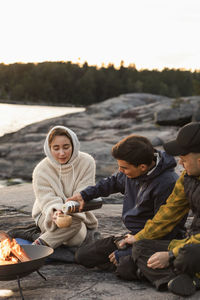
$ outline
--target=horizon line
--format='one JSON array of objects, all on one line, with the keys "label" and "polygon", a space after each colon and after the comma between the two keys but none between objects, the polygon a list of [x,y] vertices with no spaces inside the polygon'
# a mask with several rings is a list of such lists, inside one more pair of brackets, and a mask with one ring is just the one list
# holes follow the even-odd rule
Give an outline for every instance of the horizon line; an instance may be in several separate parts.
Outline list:
[{"label": "horizon line", "polygon": [[83,67],[84,64],[86,64],[90,67],[97,67],[98,69],[103,68],[108,68],[111,66],[112,66],[116,69],[120,69],[122,67],[126,68],[130,68],[130,67],[134,68],[138,71],[148,70],[149,71],[161,71],[161,72],[166,69],[171,70],[177,70],[195,72],[200,72],[200,69],[196,68],[195,69],[191,68],[188,69],[184,67],[170,67],[166,66],[161,68],[156,67],[154,68],[143,67],[139,69],[140,68],[137,68],[135,63],[131,62],[127,65],[128,64],[125,65],[123,60],[121,60],[120,64],[116,64],[113,62],[105,63],[103,62],[99,64],[90,64],[89,62],[85,61],[84,62],[68,60],[45,60],[43,61],[17,61],[6,63],[8,62],[0,62],[0,64],[7,65],[7,66],[15,64],[32,64],[37,65],[43,63],[68,63],[76,64],[82,67]]}]

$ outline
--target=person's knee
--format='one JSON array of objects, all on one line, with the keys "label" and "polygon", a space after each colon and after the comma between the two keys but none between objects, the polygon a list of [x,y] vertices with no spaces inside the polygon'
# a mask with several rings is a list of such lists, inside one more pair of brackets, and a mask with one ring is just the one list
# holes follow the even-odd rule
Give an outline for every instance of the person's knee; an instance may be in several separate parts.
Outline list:
[{"label": "person's knee", "polygon": [[88,264],[88,254],[87,247],[81,247],[76,251],[75,256],[75,261],[79,264],[83,265],[87,267],[90,267],[86,264]]},{"label": "person's knee", "polygon": [[113,240],[114,238],[112,237],[108,237],[110,238],[106,238],[95,241],[95,242],[80,246],[75,255],[75,259],[77,263],[85,266],[86,267],[90,268],[104,264],[109,262],[109,256],[112,252],[116,250],[116,246]]},{"label": "person's knee", "polygon": [[179,254],[178,255],[174,261],[174,267],[185,274],[185,272],[191,275],[196,274],[194,273],[200,272],[200,260],[199,256],[200,252],[200,244],[188,244],[179,250]]},{"label": "person's knee", "polygon": [[92,268],[96,266],[101,263],[103,262],[99,261],[101,262],[98,261],[98,256],[99,256],[96,250],[96,244],[94,243],[88,243],[90,244],[80,246],[76,252],[75,253],[75,262],[84,266],[87,268]]}]

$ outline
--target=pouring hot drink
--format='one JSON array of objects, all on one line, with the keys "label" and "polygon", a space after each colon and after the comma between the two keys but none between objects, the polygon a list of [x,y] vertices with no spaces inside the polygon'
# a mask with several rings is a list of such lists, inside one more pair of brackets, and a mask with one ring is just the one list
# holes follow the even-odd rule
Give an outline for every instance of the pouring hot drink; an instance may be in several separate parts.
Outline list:
[{"label": "pouring hot drink", "polygon": [[[63,206],[62,210],[65,215],[66,215],[70,213],[76,213],[80,212],[79,210],[80,205],[79,202],[75,201],[67,201]],[[97,198],[89,201],[85,202],[83,210],[81,212],[83,212],[98,209],[102,207],[103,202],[101,198]]]}]

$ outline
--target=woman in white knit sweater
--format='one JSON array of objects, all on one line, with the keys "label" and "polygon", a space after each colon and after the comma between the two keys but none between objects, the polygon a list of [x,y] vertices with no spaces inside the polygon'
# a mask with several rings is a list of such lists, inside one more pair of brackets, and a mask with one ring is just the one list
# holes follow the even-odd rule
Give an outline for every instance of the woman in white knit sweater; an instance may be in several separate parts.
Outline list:
[{"label": "woman in white knit sweater", "polygon": [[63,126],[54,126],[48,133],[44,145],[44,151],[46,156],[35,168],[33,172],[33,187],[36,199],[33,206],[32,215],[37,225],[40,227],[41,233],[40,237],[33,243],[38,244],[44,244],[48,245],[54,249],[63,244],[69,246],[80,246],[86,237],[87,229],[93,229],[97,228],[98,223],[96,218],[92,212],[86,212],[71,214],[72,218],[72,222],[71,226],[64,228],[57,227],[56,222],[57,215],[61,213],[62,208],[67,198],[79,192],[89,185],[94,185],[95,181],[95,171],[96,167],[93,157],[86,153],[79,151],[80,145],[76,134],[71,130]]}]

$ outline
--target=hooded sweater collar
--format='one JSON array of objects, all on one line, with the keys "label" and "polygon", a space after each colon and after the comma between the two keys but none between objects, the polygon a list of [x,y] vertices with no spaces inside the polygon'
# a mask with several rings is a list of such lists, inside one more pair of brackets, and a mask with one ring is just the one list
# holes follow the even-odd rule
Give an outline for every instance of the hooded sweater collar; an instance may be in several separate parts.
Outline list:
[{"label": "hooded sweater collar", "polygon": [[156,166],[149,172],[137,178],[138,181],[145,181],[152,180],[153,178],[158,176],[166,170],[175,168],[177,164],[176,163],[175,158],[163,151],[155,150],[155,155],[156,153],[157,159]]}]

